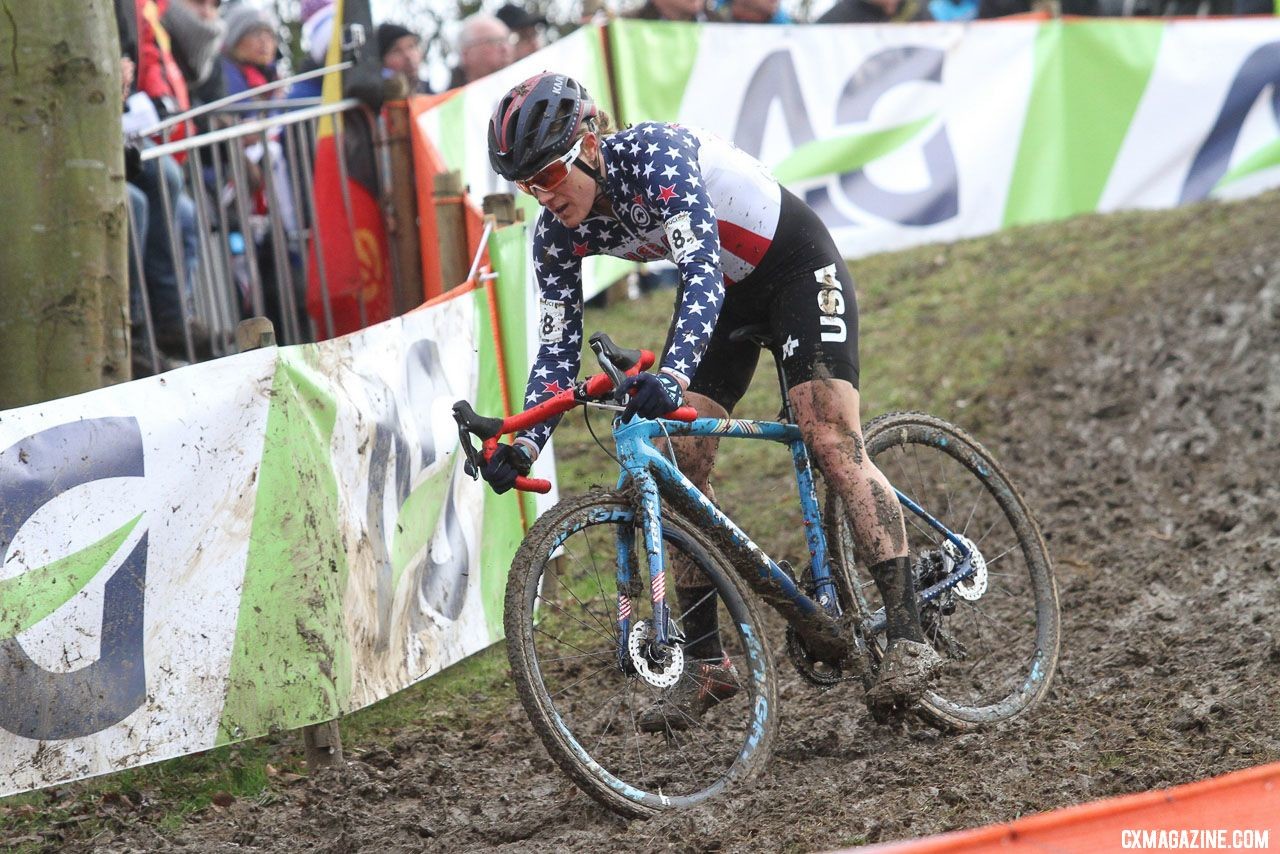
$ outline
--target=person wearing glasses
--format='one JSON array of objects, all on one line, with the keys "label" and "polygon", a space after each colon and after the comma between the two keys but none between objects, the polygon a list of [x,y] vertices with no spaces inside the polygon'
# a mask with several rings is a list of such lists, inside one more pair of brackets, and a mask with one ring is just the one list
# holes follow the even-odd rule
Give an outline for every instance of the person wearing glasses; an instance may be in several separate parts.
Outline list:
[{"label": "person wearing glasses", "polygon": [[449,85],[450,89],[465,85],[510,65],[515,59],[515,37],[507,25],[497,17],[477,13],[464,21],[458,42],[459,61],[453,70]]},{"label": "person wearing glasses", "polygon": [[[867,702],[879,711],[903,708],[917,701],[942,663],[925,639],[918,614],[902,513],[889,484],[865,452],[859,418],[857,312],[853,280],[831,236],[816,214],[751,156],[711,134],[675,124],[645,122],[617,133],[581,84],[563,75],[544,72],[518,84],[499,101],[488,125],[488,147],[492,168],[543,205],[533,232],[532,255],[538,285],[537,352],[524,399],[530,407],[575,383],[583,335],[582,258],[600,253],[642,262],[662,258],[676,263],[681,279],[659,371],[630,378],[625,417],[657,418],[687,402],[705,416],[726,418],[748,388],[760,352],[755,343],[729,339],[730,332],[747,324],[767,323],[789,382],[788,395],[799,426],[821,470],[847,506],[860,551],[887,606],[889,647]],[[673,567],[688,659],[700,662],[658,705],[641,715],[639,729],[657,732],[695,718],[737,693],[738,680],[720,646],[715,596],[678,565]],[[553,429],[553,424],[531,429],[499,447],[482,473],[496,492],[504,492],[530,468]],[[717,443],[710,438],[673,439],[682,472],[706,494]]]}]

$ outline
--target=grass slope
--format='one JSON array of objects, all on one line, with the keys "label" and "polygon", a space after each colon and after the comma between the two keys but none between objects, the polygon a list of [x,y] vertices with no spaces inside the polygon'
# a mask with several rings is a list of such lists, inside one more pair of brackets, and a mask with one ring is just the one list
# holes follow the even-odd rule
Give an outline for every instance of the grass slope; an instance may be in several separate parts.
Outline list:
[{"label": "grass slope", "polygon": [[[1062,341],[1085,335],[1103,317],[1136,310],[1169,275],[1209,274],[1218,263],[1243,257],[1280,219],[1280,191],[1238,203],[1200,205],[1169,211],[1087,216],[1064,222],[1018,228],[989,237],[875,256],[851,264],[860,302],[864,417],[895,409],[925,409],[981,434],[989,419],[987,404],[1007,391],[1036,381]],[[270,803],[278,787],[303,772],[299,736],[269,738],[0,801],[0,849],[41,850],[63,841],[109,838],[112,829],[141,821],[162,829],[180,826],[189,816],[239,798]],[[392,742],[406,730],[424,726],[481,727],[514,701],[501,644],[425,682],[341,721],[344,744],[354,756]],[[790,482],[787,452],[764,442],[726,442],[715,480],[718,495],[736,521],[776,557],[794,557],[801,546],[794,517],[777,510],[786,504],[784,491],[762,493],[761,486]],[[586,315],[587,331],[605,330],[622,346],[660,349],[672,309],[672,293],[663,292]],[[556,433],[561,492],[568,495],[593,484],[613,485],[617,468],[591,437],[580,414],[572,414]],[[767,419],[777,412],[778,394],[771,359],[764,355],[751,390],[735,414]],[[591,420],[598,436],[608,439],[608,421],[598,413]]]}]

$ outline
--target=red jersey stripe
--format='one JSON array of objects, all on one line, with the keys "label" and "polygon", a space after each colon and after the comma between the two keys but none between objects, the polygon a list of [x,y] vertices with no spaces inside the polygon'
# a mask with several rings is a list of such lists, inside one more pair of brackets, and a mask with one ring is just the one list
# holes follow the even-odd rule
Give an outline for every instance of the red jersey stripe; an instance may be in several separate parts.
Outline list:
[{"label": "red jersey stripe", "polygon": [[770,245],[771,241],[764,237],[726,220],[718,220],[717,224],[722,247],[746,261],[753,267],[758,266]]}]

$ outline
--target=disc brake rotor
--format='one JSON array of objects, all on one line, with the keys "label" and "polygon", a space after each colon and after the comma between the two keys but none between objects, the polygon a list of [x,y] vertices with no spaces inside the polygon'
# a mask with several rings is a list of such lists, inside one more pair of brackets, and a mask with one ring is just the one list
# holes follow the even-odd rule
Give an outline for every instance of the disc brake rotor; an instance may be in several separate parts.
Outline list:
[{"label": "disc brake rotor", "polygon": [[633,665],[642,679],[650,685],[660,688],[668,688],[676,684],[684,670],[684,648],[677,644],[666,648],[667,660],[660,665],[652,662],[648,654],[649,642],[651,638],[650,625],[646,620],[640,620],[633,626],[628,638],[628,651]]},{"label": "disc brake rotor", "polygon": [[[985,594],[988,584],[988,574],[986,561],[974,542],[965,537],[957,535],[969,551],[968,561],[973,565],[973,573],[959,582],[952,588],[960,598],[970,601],[977,601]],[[964,559],[956,545],[947,539],[942,546],[945,574],[950,574]]]}]

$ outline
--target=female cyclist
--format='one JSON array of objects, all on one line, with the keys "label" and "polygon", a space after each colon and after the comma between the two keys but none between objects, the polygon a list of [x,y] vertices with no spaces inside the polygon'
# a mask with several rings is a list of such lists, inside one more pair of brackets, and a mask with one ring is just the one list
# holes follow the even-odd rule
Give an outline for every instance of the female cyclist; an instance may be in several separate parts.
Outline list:
[{"label": "female cyclist", "polygon": [[[747,324],[768,323],[785,368],[792,411],[815,460],[848,509],[860,552],[886,604],[889,646],[867,701],[875,708],[903,706],[918,700],[941,661],[925,640],[917,610],[902,511],[888,482],[865,453],[859,417],[857,315],[853,281],[833,240],[815,213],[777,182],[757,160],[714,136],[673,124],[645,123],[615,133],[581,84],[563,75],[543,72],[514,87],[500,100],[489,123],[488,146],[492,168],[544,206],[534,229],[532,252],[539,293],[539,351],[525,393],[530,406],[572,385],[579,370],[582,329],[581,259],[599,253],[640,261],[668,258],[679,268],[680,285],[659,373],[633,377],[625,416],[658,417],[687,402],[705,416],[726,418],[747,389],[760,353],[756,344],[729,341],[729,332]],[[700,639],[686,646],[686,655],[703,663],[661,703],[642,715],[639,728],[652,732],[675,727],[737,693],[737,679],[720,650],[715,596],[674,566],[685,637]],[[526,474],[555,423],[537,428],[498,448],[483,474],[497,492],[509,490],[518,474]],[[685,476],[706,492],[717,446],[714,438],[675,439],[677,457]]]}]

